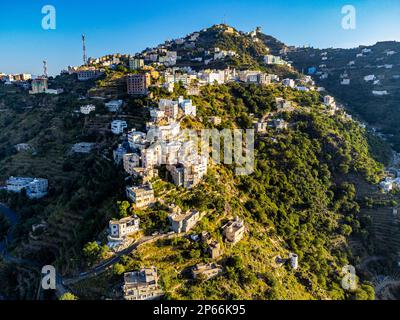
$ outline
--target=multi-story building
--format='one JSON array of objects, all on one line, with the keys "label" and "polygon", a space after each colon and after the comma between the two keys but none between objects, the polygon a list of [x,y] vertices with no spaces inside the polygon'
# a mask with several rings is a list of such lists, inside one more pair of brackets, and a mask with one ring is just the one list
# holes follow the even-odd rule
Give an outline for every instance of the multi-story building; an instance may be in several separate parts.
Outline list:
[{"label": "multi-story building", "polygon": [[147,95],[148,93],[148,89],[151,83],[151,77],[149,73],[146,73],[142,74],[132,74],[127,76],[127,90],[128,94],[133,95]]},{"label": "multi-story building", "polygon": [[187,212],[183,213],[182,213],[180,209],[179,210],[175,210],[168,216],[170,223],[171,228],[174,232],[179,233],[185,233],[187,232],[195,226],[199,220],[200,220],[201,216],[200,212],[195,210],[188,210]]},{"label": "multi-story building", "polygon": [[324,104],[329,107],[332,106],[336,105],[335,99],[331,96],[328,95],[324,97]]},{"label": "multi-story building", "polygon": [[221,256],[222,252],[221,246],[219,242],[211,240],[211,241],[208,242],[207,252],[209,255],[211,259],[217,259]]},{"label": "multi-story building", "polygon": [[133,234],[139,230],[140,219],[136,216],[130,216],[132,217],[128,217],[118,220],[111,220],[109,223],[109,233],[108,240],[111,241],[122,241],[128,236]]},{"label": "multi-story building", "polygon": [[33,199],[39,199],[47,195],[48,191],[48,179],[39,178],[19,177],[15,177],[11,176],[6,182],[6,190],[10,192],[20,193],[24,189],[28,198]]},{"label": "multi-story building", "polygon": [[28,92],[31,94],[35,94],[46,93],[46,92],[48,89],[48,79],[45,77],[39,77],[33,80],[32,81],[32,85],[31,83],[32,89],[32,90]]},{"label": "multi-story building", "polygon": [[137,208],[144,208],[154,203],[155,202],[154,191],[150,183],[147,184],[139,186],[129,187],[126,188],[127,197],[135,204]]},{"label": "multi-story building", "polygon": [[123,164],[125,172],[126,172],[131,175],[135,175],[136,171],[135,171],[139,166],[140,168],[140,157],[138,154],[134,153],[128,153],[123,156]]},{"label": "multi-story building", "polygon": [[126,121],[120,120],[113,120],[111,124],[111,129],[112,133],[118,135],[123,133],[124,131],[128,126]]},{"label": "multi-story building", "polygon": [[161,298],[164,294],[158,284],[159,277],[158,279],[157,269],[154,266],[149,268],[145,268],[139,271],[130,272],[124,274],[124,287],[123,285],[124,299],[127,300],[153,300]]},{"label": "multi-story building", "polygon": [[208,160],[206,156],[198,156],[188,160],[184,161],[180,160],[178,164],[172,165],[167,165],[167,169],[171,175],[175,185],[183,187],[189,189],[197,185],[206,174],[208,166]]},{"label": "multi-story building", "polygon": [[175,119],[178,117],[178,110],[179,112],[178,106],[178,102],[176,101],[171,100],[167,99],[160,99],[159,104],[159,110],[163,111],[165,115],[165,116]]},{"label": "multi-story building", "polygon": [[240,241],[243,237],[245,233],[245,228],[244,221],[239,219],[237,216],[235,219],[227,223],[223,228],[223,234],[228,241],[234,244],[235,244]]},{"label": "multi-story building", "polygon": [[127,133],[128,141],[129,145],[131,149],[140,149],[140,150],[144,149],[145,145],[146,145],[147,141],[146,133],[140,132],[141,131],[136,131],[136,129],[134,129]]},{"label": "multi-story building", "polygon": [[287,78],[285,79],[283,79],[282,82],[283,85],[288,87],[293,88],[295,87],[295,81],[293,79]]},{"label": "multi-story building", "polygon": [[194,107],[191,99],[187,99],[185,100],[181,95],[178,99],[179,106],[181,107],[184,112],[185,115],[195,117],[196,115],[196,107],[195,105]]},{"label": "multi-story building", "polygon": [[143,68],[145,64],[144,61],[144,59],[138,58],[133,58],[129,59],[129,68],[132,70],[137,70]]},{"label": "multi-story building", "polygon": [[127,153],[127,149],[121,144],[120,144],[117,149],[116,148],[113,152],[113,155],[114,161],[116,165],[119,165],[123,160],[124,155]]},{"label": "multi-story building", "polygon": [[105,102],[105,107],[107,108],[109,112],[119,112],[123,104],[123,101],[121,100],[113,100],[106,103]]},{"label": "multi-story building", "polygon": [[102,75],[104,73],[99,70],[93,68],[91,69],[82,69],[77,71],[77,79],[80,81],[85,81],[93,79],[96,79]]}]

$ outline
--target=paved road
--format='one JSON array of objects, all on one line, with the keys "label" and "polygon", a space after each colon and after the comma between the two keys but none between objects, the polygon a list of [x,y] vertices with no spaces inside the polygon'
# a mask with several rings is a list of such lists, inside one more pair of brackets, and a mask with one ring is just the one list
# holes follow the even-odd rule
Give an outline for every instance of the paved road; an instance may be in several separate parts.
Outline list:
[{"label": "paved road", "polygon": [[133,251],[139,246],[145,243],[154,241],[172,236],[168,234],[161,234],[163,235],[151,236],[146,236],[140,239],[129,247],[125,249],[120,252],[114,257],[86,272],[80,273],[77,277],[61,280],[61,283],[65,285],[69,285],[77,283],[81,281],[89,278],[94,277],[106,271],[110,267],[115,264],[119,262],[122,256],[129,254]]}]

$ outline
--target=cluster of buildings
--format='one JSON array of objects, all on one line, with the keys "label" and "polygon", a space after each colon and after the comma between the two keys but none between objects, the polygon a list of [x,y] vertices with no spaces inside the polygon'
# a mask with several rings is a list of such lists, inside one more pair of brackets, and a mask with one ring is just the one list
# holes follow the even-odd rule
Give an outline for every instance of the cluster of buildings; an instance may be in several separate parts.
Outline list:
[{"label": "cluster of buildings", "polygon": [[32,79],[32,75],[30,74],[8,74],[0,73],[0,81],[7,85],[15,82],[19,83],[24,82],[26,82]]},{"label": "cluster of buildings", "polygon": [[[191,100],[180,97],[177,101],[165,99],[160,100],[157,108],[152,108],[150,111],[152,121],[146,124],[147,133],[141,132],[134,129],[127,133],[127,141],[119,146],[114,152],[114,159],[117,164],[123,162],[124,170],[130,175],[141,178],[145,181],[148,181],[158,174],[156,168],[164,164],[171,176],[173,182],[178,186],[182,186],[186,188],[190,188],[198,184],[207,172],[208,164],[208,157],[199,154],[197,148],[198,146],[181,131],[179,119],[180,114],[188,116],[196,116],[196,109]],[[116,122],[115,133],[123,131],[126,123]]]},{"label": "cluster of buildings", "polygon": [[25,190],[26,194],[29,199],[38,199],[42,198],[47,195],[48,191],[48,180],[41,178],[19,177],[15,177],[11,176],[6,182],[6,190],[10,192],[19,193]]}]

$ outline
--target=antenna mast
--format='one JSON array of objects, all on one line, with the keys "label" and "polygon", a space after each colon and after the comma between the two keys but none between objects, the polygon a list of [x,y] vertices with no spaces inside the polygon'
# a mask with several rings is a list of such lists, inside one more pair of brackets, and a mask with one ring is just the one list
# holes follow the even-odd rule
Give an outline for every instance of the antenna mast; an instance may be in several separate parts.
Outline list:
[{"label": "antenna mast", "polygon": [[85,34],[82,34],[82,38],[83,54],[83,64],[85,65],[87,64],[87,60],[86,45],[86,38]]},{"label": "antenna mast", "polygon": [[47,61],[45,61],[44,59],[43,63],[43,67],[44,75],[47,79],[48,75]]}]

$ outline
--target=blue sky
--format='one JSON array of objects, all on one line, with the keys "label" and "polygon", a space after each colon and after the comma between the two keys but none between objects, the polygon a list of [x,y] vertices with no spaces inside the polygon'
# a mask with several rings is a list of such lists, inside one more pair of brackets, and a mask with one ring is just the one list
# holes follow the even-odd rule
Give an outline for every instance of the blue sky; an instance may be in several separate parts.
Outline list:
[{"label": "blue sky", "polygon": [[[0,0],[0,72],[11,73],[26,72],[36,74],[41,72],[43,58],[48,61],[49,73],[54,74],[67,66],[80,64],[82,60],[81,43],[80,35],[84,32],[87,36],[88,56],[99,56],[109,53],[134,53],[143,49],[160,43],[168,39],[176,38],[223,21],[243,31],[249,31],[260,25],[264,32],[273,36],[290,45],[298,45],[309,44],[316,47],[353,47],[363,44],[372,44],[378,41],[389,40],[400,40],[400,0],[287,0],[283,1],[257,0],[199,0],[195,1],[165,0],[140,1],[136,0],[109,1],[97,0],[20,0],[6,1]],[[353,5],[357,11],[357,30],[344,30],[341,26],[341,7],[348,4]],[[41,10],[43,5],[53,5],[57,11],[57,30],[43,30],[41,26],[42,15]]]}]

